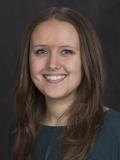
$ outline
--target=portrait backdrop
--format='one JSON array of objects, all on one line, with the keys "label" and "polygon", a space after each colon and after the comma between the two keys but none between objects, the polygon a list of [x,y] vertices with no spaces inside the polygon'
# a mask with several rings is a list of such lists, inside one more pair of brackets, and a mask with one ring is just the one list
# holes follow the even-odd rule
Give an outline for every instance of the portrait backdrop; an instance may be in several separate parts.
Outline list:
[{"label": "portrait backdrop", "polygon": [[14,101],[14,94],[15,84],[16,68],[18,56],[20,52],[21,45],[24,34],[28,26],[31,22],[39,13],[41,9],[52,6],[61,6],[70,7],[79,11],[84,15],[88,17],[95,27],[99,37],[102,44],[105,60],[107,77],[105,87],[105,92],[103,98],[104,104],[109,107],[120,111],[120,106],[119,102],[120,96],[120,0],[76,0],[43,0],[45,1],[39,0],[1,0],[0,3],[0,76],[0,135],[0,160],[4,159],[5,160],[9,159],[8,148],[9,130],[13,121],[15,124]]}]

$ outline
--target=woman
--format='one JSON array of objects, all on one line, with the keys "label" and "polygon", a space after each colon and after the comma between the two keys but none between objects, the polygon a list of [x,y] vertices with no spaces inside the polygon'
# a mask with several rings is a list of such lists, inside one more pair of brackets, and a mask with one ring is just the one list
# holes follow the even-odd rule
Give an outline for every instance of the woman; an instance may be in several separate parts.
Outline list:
[{"label": "woman", "polygon": [[101,99],[103,91],[104,78],[102,54],[100,43],[92,26],[87,19],[74,10],[67,8],[52,7],[43,11],[37,19],[33,22],[28,30],[24,43],[23,48],[18,67],[18,72],[16,88],[16,101],[17,123],[17,130],[15,143],[13,147],[13,160],[31,160],[29,159],[38,160],[82,160],[120,160],[120,114],[104,106]]}]

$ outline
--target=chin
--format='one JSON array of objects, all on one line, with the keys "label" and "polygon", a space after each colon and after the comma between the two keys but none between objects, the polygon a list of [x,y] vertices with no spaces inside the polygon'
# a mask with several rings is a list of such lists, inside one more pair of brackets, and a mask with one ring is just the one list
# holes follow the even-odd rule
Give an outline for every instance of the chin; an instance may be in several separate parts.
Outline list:
[{"label": "chin", "polygon": [[57,99],[55,100],[60,99],[62,99],[60,100],[71,97],[72,96],[74,95],[71,93],[66,92],[68,93],[57,93],[59,92],[52,94],[44,94],[46,98],[47,97],[50,99]]},{"label": "chin", "polygon": [[67,96],[63,95],[45,95],[45,97],[48,97],[50,99],[62,99],[63,97],[63,99]]}]

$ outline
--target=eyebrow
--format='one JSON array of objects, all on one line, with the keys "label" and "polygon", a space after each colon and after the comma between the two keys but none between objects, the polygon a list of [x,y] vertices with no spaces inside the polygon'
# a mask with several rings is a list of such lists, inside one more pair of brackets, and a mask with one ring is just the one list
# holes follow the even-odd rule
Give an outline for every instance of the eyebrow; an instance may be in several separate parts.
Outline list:
[{"label": "eyebrow", "polygon": [[[79,48],[74,47],[70,45],[61,45],[57,47],[64,48],[71,48],[79,50]],[[50,47],[48,45],[42,44],[34,44],[36,45],[32,45],[32,48],[43,47]]]}]

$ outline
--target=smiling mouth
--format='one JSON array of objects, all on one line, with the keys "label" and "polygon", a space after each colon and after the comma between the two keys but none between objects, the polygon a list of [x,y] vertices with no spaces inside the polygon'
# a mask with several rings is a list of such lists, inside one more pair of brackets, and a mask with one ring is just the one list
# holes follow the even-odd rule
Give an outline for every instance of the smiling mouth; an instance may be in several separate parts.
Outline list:
[{"label": "smiling mouth", "polygon": [[66,78],[67,75],[63,74],[64,75],[43,75],[43,76],[47,82],[52,83],[58,83],[62,81]]}]

